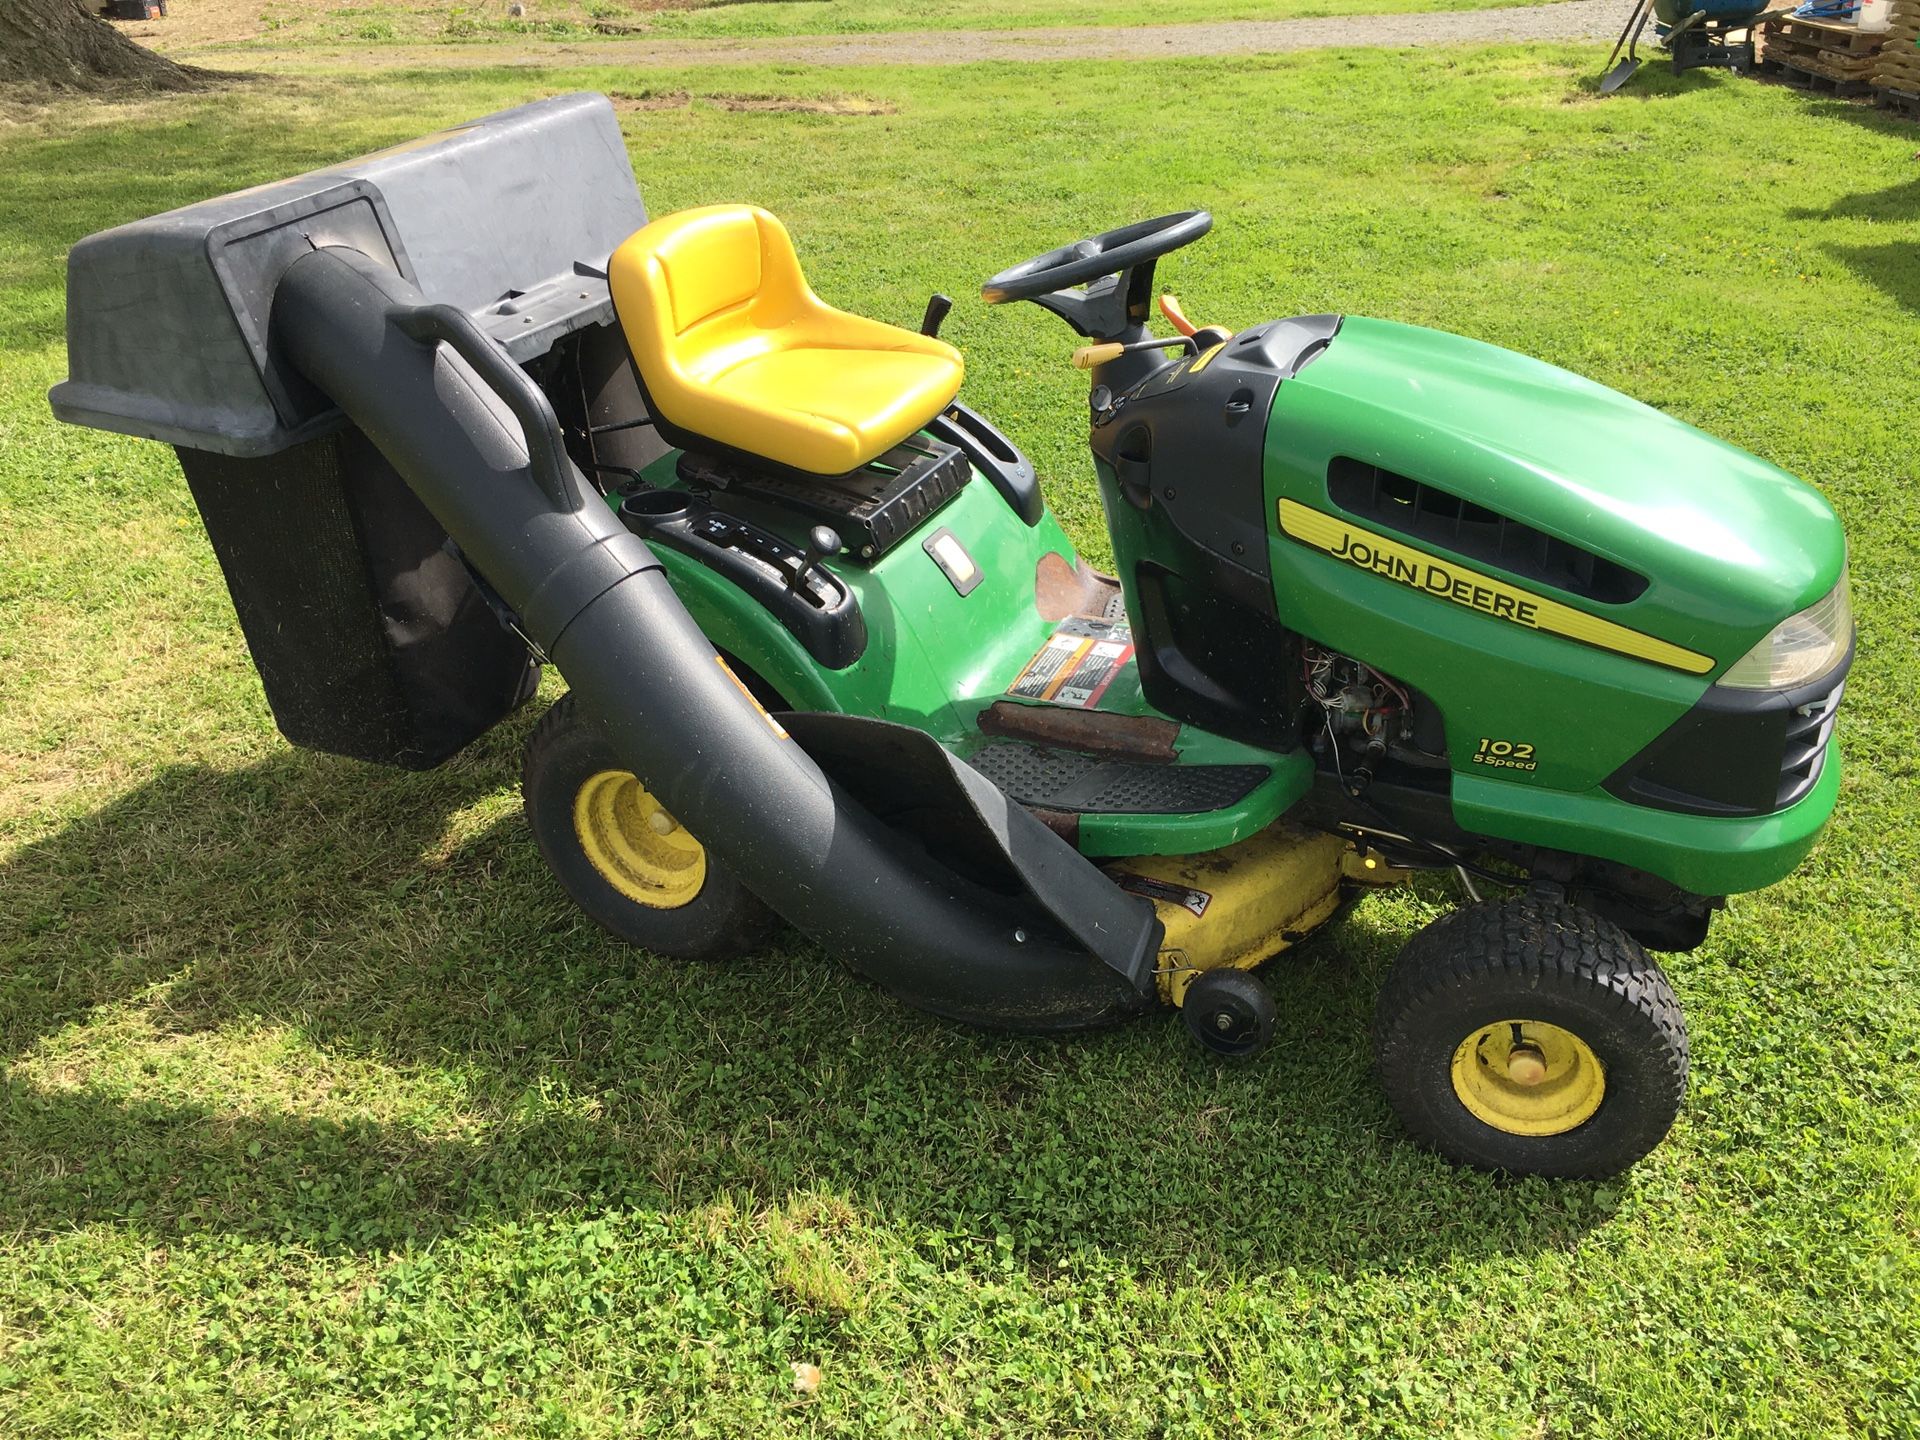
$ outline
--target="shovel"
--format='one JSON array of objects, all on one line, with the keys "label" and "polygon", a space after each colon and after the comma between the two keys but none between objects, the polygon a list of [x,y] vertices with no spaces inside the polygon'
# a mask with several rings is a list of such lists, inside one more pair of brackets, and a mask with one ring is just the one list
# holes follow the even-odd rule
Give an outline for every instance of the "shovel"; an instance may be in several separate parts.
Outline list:
[{"label": "shovel", "polygon": [[[1651,16],[1653,0],[1637,0],[1609,58],[1610,68],[1599,83],[1598,91],[1602,96],[1614,93],[1630,80],[1643,63],[1635,53],[1638,39]],[[1621,57],[1623,46],[1628,53]]]}]

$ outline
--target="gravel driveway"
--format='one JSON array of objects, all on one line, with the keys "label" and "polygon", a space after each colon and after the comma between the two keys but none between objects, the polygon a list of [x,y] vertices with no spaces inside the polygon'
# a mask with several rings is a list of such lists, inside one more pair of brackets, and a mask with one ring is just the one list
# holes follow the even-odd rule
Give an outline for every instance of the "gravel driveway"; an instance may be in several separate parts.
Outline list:
[{"label": "gravel driveway", "polygon": [[775,58],[821,64],[952,63],[992,60],[1138,59],[1165,56],[1215,56],[1343,46],[1397,47],[1421,44],[1611,39],[1625,19],[1623,0],[1562,0],[1552,4],[1516,8],[1264,21],[1208,22],[1122,28],[1084,27],[803,37],[735,42],[637,45],[635,49],[650,58],[687,64]]},{"label": "gravel driveway", "polygon": [[[514,44],[409,46],[341,52],[286,52],[304,68],[317,64],[369,69],[392,67],[585,64],[654,67],[749,63],[796,63],[813,65],[954,64],[982,61],[1047,61],[1231,55],[1348,46],[1395,48],[1430,44],[1613,40],[1625,19],[1625,0],[1561,0],[1551,4],[1515,8],[1265,21],[1207,22],[1138,27],[1066,27],[1014,30],[916,32],[714,40],[613,40],[584,44],[520,42]],[[246,62],[271,64],[279,51],[250,51]]]}]

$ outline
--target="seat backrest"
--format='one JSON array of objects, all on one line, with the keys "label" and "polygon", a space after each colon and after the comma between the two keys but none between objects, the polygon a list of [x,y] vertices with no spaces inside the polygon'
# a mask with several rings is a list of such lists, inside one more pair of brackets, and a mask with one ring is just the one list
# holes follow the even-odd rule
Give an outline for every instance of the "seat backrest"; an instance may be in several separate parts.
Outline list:
[{"label": "seat backrest", "polygon": [[709,347],[734,342],[746,331],[772,329],[788,322],[811,297],[787,231],[775,216],[755,206],[716,205],[679,212],[654,220],[615,250],[610,266],[610,282],[619,319],[644,380],[680,371]]}]

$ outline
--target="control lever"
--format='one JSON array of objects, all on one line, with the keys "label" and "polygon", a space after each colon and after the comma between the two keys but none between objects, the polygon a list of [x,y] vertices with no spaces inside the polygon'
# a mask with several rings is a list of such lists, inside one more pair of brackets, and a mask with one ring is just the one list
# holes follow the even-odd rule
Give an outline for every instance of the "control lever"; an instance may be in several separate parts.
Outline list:
[{"label": "control lever", "polygon": [[789,590],[797,591],[808,575],[824,559],[839,553],[842,548],[842,540],[836,531],[826,525],[817,525],[809,531],[808,543],[802,558],[794,570],[788,575],[787,586]]},{"label": "control lever", "polygon": [[1111,362],[1126,354],[1149,350],[1165,349],[1177,347],[1196,354],[1199,347],[1191,337],[1182,335],[1169,338],[1154,338],[1130,343],[1108,342],[1079,347],[1072,353],[1071,362],[1076,369],[1092,369]]},{"label": "control lever", "polygon": [[937,338],[941,326],[954,304],[953,300],[944,294],[936,293],[930,297],[920,327],[920,333],[930,338]]},{"label": "control lever", "polygon": [[1215,325],[1197,326],[1186,316],[1177,296],[1170,293],[1161,295],[1159,305],[1161,312],[1178,332],[1193,339],[1198,354],[1230,340],[1235,333],[1225,327]]},{"label": "control lever", "polygon": [[1159,300],[1159,307],[1163,315],[1181,335],[1193,336],[1198,328],[1186,316],[1176,295],[1168,293],[1162,295]]}]

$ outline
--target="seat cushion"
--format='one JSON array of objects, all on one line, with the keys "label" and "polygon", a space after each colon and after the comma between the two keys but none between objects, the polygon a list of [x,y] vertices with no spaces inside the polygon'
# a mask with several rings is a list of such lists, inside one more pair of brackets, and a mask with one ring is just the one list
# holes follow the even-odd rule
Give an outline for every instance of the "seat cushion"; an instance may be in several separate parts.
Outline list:
[{"label": "seat cushion", "polygon": [[706,319],[752,299],[762,286],[762,246],[759,228],[751,211],[745,207],[713,207],[700,224],[687,226],[653,252],[663,273],[675,332],[683,332]]},{"label": "seat cushion", "polygon": [[674,431],[775,462],[787,468],[824,475],[845,473],[878,456],[929,422],[954,398],[964,374],[960,354],[945,342],[832,308],[819,300],[805,283],[784,228],[767,212],[748,206],[716,206],[665,217],[640,230],[615,252],[609,273],[615,305],[650,404],[671,440]]},{"label": "seat cushion", "polygon": [[865,464],[926,424],[954,398],[961,380],[961,365],[945,356],[907,351],[795,348],[773,350],[733,367],[709,384],[710,403],[695,406],[702,423],[695,428],[730,446],[817,474],[840,474]]}]

